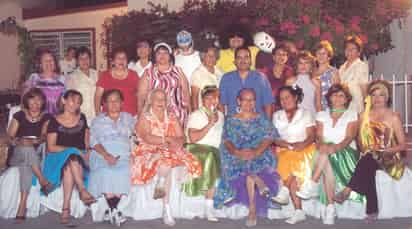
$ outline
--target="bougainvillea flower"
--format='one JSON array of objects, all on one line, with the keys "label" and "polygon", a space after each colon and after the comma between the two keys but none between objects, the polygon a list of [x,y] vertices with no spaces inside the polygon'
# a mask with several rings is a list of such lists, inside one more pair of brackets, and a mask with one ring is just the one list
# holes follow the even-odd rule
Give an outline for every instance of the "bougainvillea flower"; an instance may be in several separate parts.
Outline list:
[{"label": "bougainvillea flower", "polygon": [[316,25],[312,27],[309,32],[309,35],[313,37],[319,37],[320,35],[320,27],[317,25]]},{"label": "bougainvillea flower", "polygon": [[310,20],[311,21],[309,16],[308,15],[304,15],[301,17],[302,19],[303,24],[307,25],[310,24]]}]

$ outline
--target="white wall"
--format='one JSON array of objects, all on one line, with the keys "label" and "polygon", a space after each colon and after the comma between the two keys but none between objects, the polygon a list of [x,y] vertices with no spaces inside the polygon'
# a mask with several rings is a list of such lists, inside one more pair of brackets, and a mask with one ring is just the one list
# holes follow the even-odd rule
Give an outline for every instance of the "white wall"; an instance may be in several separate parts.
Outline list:
[{"label": "white wall", "polygon": [[28,19],[24,21],[26,27],[30,30],[52,30],[61,29],[84,28],[95,28],[96,60],[96,68],[100,70],[106,69],[106,60],[104,54],[104,49],[100,41],[103,30],[102,24],[103,24],[105,19],[114,15],[119,15],[127,13],[127,7],[126,6],[111,8],[92,11],[88,11],[76,13],[65,14],[54,16],[44,17],[40,18]]},{"label": "white wall", "polygon": [[[19,57],[17,52],[17,48],[18,42],[17,36],[7,36],[1,33],[0,34],[0,49],[1,53],[0,58],[0,90],[2,89],[16,87],[20,76],[20,64]],[[18,1],[11,0],[0,0],[0,20],[4,20],[10,16],[15,16],[19,24],[21,23],[22,15],[22,11]]]},{"label": "white wall", "polygon": [[182,7],[185,0],[128,0],[128,6],[129,10],[140,10],[147,7],[148,6],[147,3],[150,2],[154,2],[152,3],[157,4],[166,5],[167,3],[169,9],[177,11],[178,10]]},{"label": "white wall", "polygon": [[[405,73],[408,77],[412,81],[412,8],[409,12],[409,16],[403,21],[402,28],[399,28],[397,21],[393,22],[390,27],[392,37],[392,41],[395,48],[383,54],[376,56],[373,61],[374,69],[373,75],[378,76],[383,75],[384,79],[388,80],[392,80],[392,76],[395,75],[397,81],[404,80]],[[402,119],[406,121],[405,110],[408,109],[409,115],[409,124],[412,120],[412,84],[408,88],[408,93],[405,97],[404,85],[400,84],[395,85],[396,91],[395,95],[396,99],[395,103],[395,109],[401,113]],[[409,101],[405,105],[405,100],[406,96]]]}]

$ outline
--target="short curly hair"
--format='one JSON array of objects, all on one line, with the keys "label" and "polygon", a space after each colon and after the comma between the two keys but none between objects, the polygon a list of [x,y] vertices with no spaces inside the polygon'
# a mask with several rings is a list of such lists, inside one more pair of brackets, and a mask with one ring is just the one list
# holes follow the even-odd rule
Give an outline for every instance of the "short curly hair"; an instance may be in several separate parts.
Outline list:
[{"label": "short curly hair", "polygon": [[346,107],[344,108],[348,108],[352,100],[352,96],[347,86],[343,84],[333,84],[329,89],[326,95],[325,96],[326,99],[329,107],[331,108],[332,107],[331,96],[339,92],[343,92],[344,93],[347,100],[344,106]]}]

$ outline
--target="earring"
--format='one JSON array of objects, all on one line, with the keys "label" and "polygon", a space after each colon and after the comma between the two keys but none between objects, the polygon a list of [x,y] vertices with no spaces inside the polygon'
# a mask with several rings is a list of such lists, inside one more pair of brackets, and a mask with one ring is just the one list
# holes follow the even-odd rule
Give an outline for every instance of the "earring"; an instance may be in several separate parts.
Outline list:
[{"label": "earring", "polygon": [[239,113],[241,112],[240,107],[238,105],[236,108],[236,112]]}]

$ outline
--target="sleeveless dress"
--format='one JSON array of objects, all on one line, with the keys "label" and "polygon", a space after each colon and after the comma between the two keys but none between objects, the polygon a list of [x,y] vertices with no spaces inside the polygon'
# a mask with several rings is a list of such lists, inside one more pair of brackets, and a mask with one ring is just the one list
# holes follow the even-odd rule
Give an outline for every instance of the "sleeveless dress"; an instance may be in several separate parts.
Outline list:
[{"label": "sleeveless dress", "polygon": [[172,66],[169,70],[162,72],[155,66],[147,70],[149,78],[149,91],[156,89],[163,89],[165,92],[169,100],[168,109],[169,113],[175,114],[182,127],[186,126],[188,115],[188,110],[184,107],[188,104],[184,104],[183,97],[183,91],[181,86],[181,82],[183,75],[182,70],[176,66]]},{"label": "sleeveless dress", "polygon": [[[198,160],[193,155],[186,151],[183,147],[179,149],[175,150],[170,149],[163,146],[146,143],[143,139],[139,139],[139,144],[131,155],[131,174],[132,184],[148,184],[157,173],[157,169],[162,165],[166,165],[171,167],[184,166],[191,177],[194,178],[201,176],[202,172],[202,167]],[[176,131],[174,127],[178,121],[174,115],[169,114],[165,122],[161,122],[153,115],[149,113],[145,113],[143,118],[149,121],[150,125],[151,134],[157,136],[176,136]]]}]

